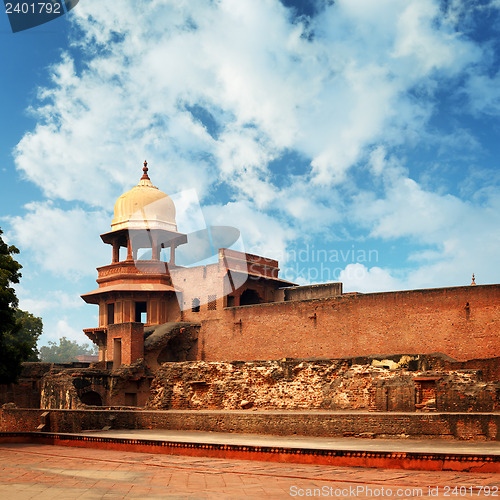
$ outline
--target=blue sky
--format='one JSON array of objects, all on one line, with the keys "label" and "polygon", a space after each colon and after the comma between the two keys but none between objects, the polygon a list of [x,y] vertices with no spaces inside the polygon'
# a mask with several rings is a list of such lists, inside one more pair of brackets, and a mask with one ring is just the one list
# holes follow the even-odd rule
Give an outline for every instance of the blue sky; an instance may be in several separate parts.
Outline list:
[{"label": "blue sky", "polygon": [[[207,224],[224,224],[239,227],[246,251],[280,259],[283,278],[301,283],[342,280],[345,290],[362,292],[467,285],[474,271],[480,284],[500,282],[498,259],[500,251],[500,140],[500,1],[372,0],[281,2],[277,0],[157,1],[120,0],[118,9],[115,2],[83,0],[67,15],[36,28],[12,35],[6,15],[0,16],[1,57],[0,222],[6,239],[20,248],[24,276],[17,290],[21,307],[43,317],[45,328],[43,343],[63,336],[85,342],[81,329],[97,325],[97,308],[83,303],[79,295],[95,288],[96,267],[110,262],[111,254],[98,235],[109,230],[115,199],[139,181],[143,159],[148,159],[152,182],[168,193],[196,192]],[[192,214],[179,214],[179,229],[186,231]]]}]

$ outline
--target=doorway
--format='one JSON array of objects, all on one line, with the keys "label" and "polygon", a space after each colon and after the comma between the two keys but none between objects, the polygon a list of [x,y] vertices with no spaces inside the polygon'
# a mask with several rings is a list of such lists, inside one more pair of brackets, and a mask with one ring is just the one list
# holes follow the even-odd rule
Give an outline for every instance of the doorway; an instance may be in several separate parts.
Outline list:
[{"label": "doorway", "polygon": [[137,322],[145,324],[147,323],[147,302],[135,302],[135,322]]}]

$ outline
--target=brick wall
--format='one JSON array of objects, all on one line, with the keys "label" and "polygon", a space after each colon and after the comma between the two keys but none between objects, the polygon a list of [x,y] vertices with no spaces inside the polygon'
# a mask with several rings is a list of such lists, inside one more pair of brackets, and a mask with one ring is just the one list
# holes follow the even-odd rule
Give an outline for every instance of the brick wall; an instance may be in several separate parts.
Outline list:
[{"label": "brick wall", "polygon": [[[373,360],[372,364],[357,364],[353,359],[337,360],[291,360],[252,362],[196,362],[164,363],[158,370],[152,383],[147,407],[159,409],[238,409],[243,408],[305,410],[318,409],[341,410],[401,411],[413,412],[417,409],[458,412],[492,412],[500,409],[500,403],[496,382],[483,382],[481,373],[473,370],[441,372],[408,371],[408,367],[413,361],[422,366],[427,359],[418,357],[401,356],[399,361]],[[391,364],[393,368],[384,368],[383,363]]]},{"label": "brick wall", "polygon": [[[144,329],[142,323],[129,322],[131,323],[124,323],[108,325],[107,344],[107,351],[108,361],[114,361],[120,357],[121,361],[116,368],[121,364],[129,365],[133,363],[138,359],[143,358],[144,354]],[[116,359],[116,349],[121,351]]]},{"label": "brick wall", "polygon": [[500,284],[475,286],[352,295],[297,302],[286,302],[227,308],[219,311],[216,317],[203,321],[198,344],[198,359],[231,361],[236,360],[268,360],[289,357],[297,358],[316,357],[334,358],[391,353],[443,353],[457,360],[479,359],[497,356],[500,351]]},{"label": "brick wall", "polygon": [[45,375],[41,380],[42,388],[40,402],[40,407],[44,409],[79,409],[91,406],[118,406],[122,407],[133,406],[145,406],[149,396],[150,383],[151,377],[145,374],[145,368],[141,362],[131,366],[121,368],[113,371],[95,368],[53,371]]},{"label": "brick wall", "polygon": [[[218,412],[194,411],[146,411],[108,410],[49,410],[47,431],[64,433],[103,428],[109,426],[114,429],[148,429],[191,430],[282,435],[294,435],[328,437],[345,436],[444,438],[487,440],[500,440],[500,414],[466,414],[380,413],[282,412],[278,411],[270,412],[235,411]],[[9,409],[0,409],[0,432],[34,431],[42,420],[43,410]]]},{"label": "brick wall", "polygon": [[284,291],[284,300],[291,301],[314,299],[338,296],[342,295],[342,283],[326,283],[328,284],[323,284],[304,286],[286,288]]},{"label": "brick wall", "polygon": [[14,402],[18,407],[31,408],[38,408],[40,404],[41,380],[44,374],[48,372],[53,365],[50,363],[43,363],[25,362],[17,384],[0,384],[0,406],[6,403]]}]

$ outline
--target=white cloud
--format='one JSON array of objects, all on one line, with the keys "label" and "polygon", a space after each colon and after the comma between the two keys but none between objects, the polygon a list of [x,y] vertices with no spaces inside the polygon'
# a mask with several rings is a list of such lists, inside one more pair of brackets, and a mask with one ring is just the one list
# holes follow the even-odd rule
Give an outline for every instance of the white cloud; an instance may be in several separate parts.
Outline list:
[{"label": "white cloud", "polygon": [[472,74],[469,79],[465,91],[469,95],[471,109],[476,113],[483,113],[489,115],[500,115],[500,72],[498,72],[492,76],[485,74]]},{"label": "white cloud", "polygon": [[223,206],[217,205],[208,206],[204,210],[208,225],[224,225],[233,226],[240,230],[246,252],[265,256],[271,258],[277,258],[285,254],[285,251],[290,241],[298,235],[288,226],[283,224],[268,214],[261,212],[252,207],[252,205],[244,201],[229,203]]},{"label": "white cloud", "polygon": [[[438,143],[452,149],[457,140],[478,147],[466,131],[439,134],[428,124],[436,111],[436,92],[468,76],[485,61],[487,50],[461,32],[460,20],[467,7],[454,1],[444,13],[438,0],[340,0],[327,5],[312,19],[293,19],[291,11],[275,0],[167,1],[143,2],[121,0],[120,9],[108,2],[85,0],[74,11],[73,47],[51,69],[53,82],[32,106],[38,125],[21,139],[15,152],[15,164],[24,176],[41,187],[47,199],[82,202],[83,208],[63,209],[47,202],[28,205],[26,216],[10,217],[12,239],[44,270],[64,276],[95,273],[94,268],[110,260],[97,235],[108,230],[110,218],[102,209],[110,210],[117,197],[139,179],[142,161],[147,158],[153,183],[169,194],[192,188],[212,204],[205,210],[208,224],[227,224],[241,228],[249,252],[281,256],[294,238],[312,233],[326,239],[350,232],[350,225],[373,239],[411,239],[417,246],[409,266],[418,262],[422,269],[397,280],[385,269],[367,268],[367,283],[399,286],[458,279],[458,273],[471,262],[494,262],[499,246],[491,228],[498,227],[496,190],[485,192],[481,200],[466,200],[419,184],[398,161],[385,157],[398,146]],[[497,109],[496,79],[470,78],[466,93],[477,111]],[[276,179],[268,164],[290,151],[304,159],[304,172],[296,174],[282,166],[285,183]],[[352,179],[353,167],[367,164],[366,179]],[[222,201],[208,198],[219,187],[230,188]],[[470,237],[480,229],[489,243],[479,245]]]},{"label": "white cloud", "polygon": [[360,263],[349,264],[340,272],[339,279],[343,284],[343,288],[344,292],[360,292],[362,293],[384,291],[391,291],[404,289],[404,284],[400,281],[391,275],[390,271],[375,266],[370,268]]},{"label": "white cloud", "polygon": [[[388,160],[385,170],[385,190],[380,197],[366,191],[357,196],[353,205],[353,216],[357,223],[369,228],[371,237],[394,241],[406,239],[412,242],[415,249],[409,256],[409,264],[419,263],[419,268],[413,269],[411,265],[405,270],[400,270],[399,274],[404,275],[400,282],[405,288],[420,288],[446,283],[450,285],[464,285],[473,272],[481,274],[483,283],[500,282],[500,270],[491,264],[496,261],[500,250],[500,194],[499,188],[486,192],[479,203],[465,200],[449,194],[440,194],[427,190],[406,175],[405,170],[392,160]],[[375,167],[380,170],[380,162],[384,161],[378,152],[374,156]]]},{"label": "white cloud", "polygon": [[[475,45],[455,35],[449,24],[436,22],[441,14],[434,0],[368,2],[360,0],[341,1],[327,7],[308,24],[292,21],[291,13],[277,1],[268,0],[173,3],[165,0],[148,4],[122,1],[119,9],[90,0],[74,9],[75,24],[80,30],[75,42],[84,59],[76,65],[68,53],[53,68],[53,87],[41,90],[43,104],[33,106],[39,121],[34,131],[24,136],[16,150],[16,164],[26,177],[39,185],[48,197],[78,200],[106,208],[135,175],[145,155],[153,168],[155,182],[174,191],[193,186],[203,196],[220,179],[236,188],[238,193],[263,208],[271,203],[279,187],[272,183],[267,163],[288,149],[295,149],[309,159],[316,186],[345,181],[346,172],[379,140],[398,145],[424,125],[432,102],[423,98],[416,100],[407,93],[416,86],[427,86],[430,95],[437,84],[433,71],[440,70],[443,76],[454,75],[479,56]],[[194,105],[203,107],[215,120],[219,132],[213,137],[189,111]]]},{"label": "white cloud", "polygon": [[74,309],[83,307],[84,303],[78,295],[70,294],[64,291],[45,291],[44,298],[40,299],[39,297],[33,298],[29,292],[25,288],[18,287],[16,289],[16,293],[19,299],[19,308],[22,310],[28,311],[36,316],[42,316],[47,313],[64,310],[70,311],[74,311]]},{"label": "white cloud", "polygon": [[79,344],[86,343],[90,344],[91,342],[86,338],[82,332],[72,327],[68,322],[68,318],[63,318],[58,320],[54,328],[50,334],[46,336],[46,340],[54,341],[57,343],[63,336],[70,340],[78,342]]},{"label": "white cloud", "polygon": [[26,205],[27,213],[23,216],[7,217],[10,226],[9,237],[22,251],[24,258],[28,256],[36,264],[29,272],[39,269],[50,272],[54,276],[62,276],[68,279],[73,280],[82,276],[94,275],[96,267],[111,260],[111,250],[100,241],[99,234],[109,231],[110,217],[109,213],[102,211],[87,212],[80,208],[73,208],[69,210],[64,210],[55,206],[52,202],[34,202]]}]

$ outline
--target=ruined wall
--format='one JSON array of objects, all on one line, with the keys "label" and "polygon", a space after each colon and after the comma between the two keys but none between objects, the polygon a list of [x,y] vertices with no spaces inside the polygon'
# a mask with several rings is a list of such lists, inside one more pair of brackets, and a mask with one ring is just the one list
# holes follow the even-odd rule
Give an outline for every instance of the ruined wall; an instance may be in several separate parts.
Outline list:
[{"label": "ruined wall", "polygon": [[145,363],[151,371],[156,371],[163,362],[196,360],[198,335],[200,325],[186,322],[178,322],[174,323],[167,323],[163,325],[147,327],[145,329],[144,352]]},{"label": "ruined wall", "polygon": [[448,359],[444,356],[439,357],[436,356],[432,357],[428,357],[426,361],[425,369],[429,369],[441,371],[456,370],[475,370],[481,373],[481,379],[484,381],[500,381],[500,357],[481,359],[473,359],[465,361],[456,361]]},{"label": "ruined wall", "polygon": [[499,393],[500,383],[481,381],[481,373],[475,371],[427,372],[409,370],[408,365],[413,361],[421,364],[423,360],[415,359],[410,356],[401,356],[399,360],[372,360],[370,364],[356,364],[355,360],[288,360],[260,362],[200,362],[166,363],[160,367],[152,383],[150,396],[147,404],[148,408],[165,409],[236,409],[245,408],[302,410],[321,409],[326,410],[412,411],[419,410],[492,412],[500,409]]},{"label": "ruined wall", "polygon": [[70,373],[64,371],[62,372],[50,374],[43,379],[41,393],[41,408],[46,409],[72,409],[83,408],[85,407],[79,398]]},{"label": "ruined wall", "polygon": [[444,377],[436,383],[436,397],[438,410],[445,408],[443,411],[457,412],[471,411],[475,412],[488,411],[500,411],[500,383],[490,383],[477,381],[476,372],[472,371],[466,372],[461,372],[455,373],[454,377]]},{"label": "ruined wall", "polygon": [[[477,414],[465,413],[374,413],[263,411],[226,411],[222,412],[206,411],[148,411],[119,409],[91,410],[31,410],[7,408],[0,408],[0,432],[35,431],[42,421],[46,424],[46,432],[80,432],[84,430],[109,428],[116,429],[148,429],[193,430],[209,432],[230,432],[256,434],[317,436],[322,437],[344,436],[410,438],[438,438],[468,440],[493,440],[500,441],[500,414],[486,413]],[[50,413],[45,419],[43,413]]]},{"label": "ruined wall", "polygon": [[[182,321],[199,321],[201,316],[205,318],[209,318],[216,317],[218,313],[224,306],[224,277],[226,270],[220,263],[190,268],[172,269],[170,272],[174,286],[182,291],[177,295],[182,304]],[[192,312],[193,300],[197,299],[200,307],[199,312]],[[208,303],[215,298],[215,302]]]},{"label": "ruined wall", "polygon": [[17,384],[0,384],[0,406],[6,403],[14,403],[17,407],[28,408],[40,408],[41,380],[44,374],[48,372],[52,367],[52,363],[38,363],[28,362],[23,364],[22,371]]},{"label": "ruined wall", "polygon": [[497,356],[500,351],[500,285],[480,285],[476,286],[351,295],[298,302],[293,301],[228,308],[218,312],[217,317],[203,321],[198,344],[198,358],[211,361],[254,360],[259,359],[268,360],[289,357],[300,358],[315,357],[335,358],[388,353],[442,353],[461,361]]},{"label": "ruined wall", "polygon": [[148,407],[163,409],[180,409],[184,408],[203,409],[235,409],[248,406],[265,409],[273,408],[286,409],[314,409],[320,408],[343,409],[365,409],[370,407],[373,396],[367,387],[373,385],[368,382],[372,371],[379,372],[384,370],[378,368],[364,367],[350,367],[346,361],[329,360],[313,362],[291,360],[291,361],[250,362],[244,363],[201,362],[165,363],[159,369],[152,384]]},{"label": "ruined wall", "polygon": [[54,369],[43,377],[42,381],[41,402],[41,409],[79,409],[97,406],[145,406],[149,393],[150,382],[152,377],[146,373],[143,363],[139,363],[113,371],[95,368],[72,370]]},{"label": "ruined wall", "polygon": [[292,287],[284,289],[284,300],[289,301],[306,300],[338,296],[342,295],[343,284],[339,282],[340,283],[331,283],[296,287]]}]

